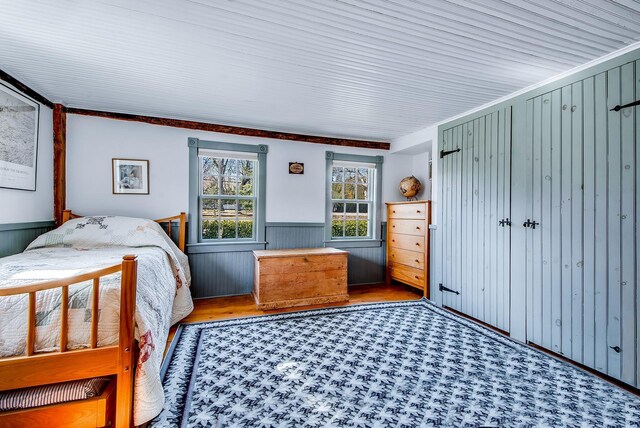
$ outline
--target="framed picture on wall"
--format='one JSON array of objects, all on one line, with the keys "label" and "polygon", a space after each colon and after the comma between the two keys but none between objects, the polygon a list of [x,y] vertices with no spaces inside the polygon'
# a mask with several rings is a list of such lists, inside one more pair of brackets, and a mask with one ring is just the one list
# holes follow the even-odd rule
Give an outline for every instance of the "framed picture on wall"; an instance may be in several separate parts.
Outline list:
[{"label": "framed picture on wall", "polygon": [[114,159],[112,161],[112,172],[113,194],[149,194],[149,160],[125,159]]},{"label": "framed picture on wall", "polygon": [[39,104],[31,99],[0,82],[0,187],[32,191],[36,191],[36,176],[39,110]]}]

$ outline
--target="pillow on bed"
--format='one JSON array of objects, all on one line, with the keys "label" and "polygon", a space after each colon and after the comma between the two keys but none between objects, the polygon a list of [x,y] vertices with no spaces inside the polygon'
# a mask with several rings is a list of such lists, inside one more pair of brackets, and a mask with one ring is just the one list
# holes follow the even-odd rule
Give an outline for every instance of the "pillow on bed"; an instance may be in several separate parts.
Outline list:
[{"label": "pillow on bed", "polygon": [[188,283],[190,282],[189,268],[186,256],[177,247],[167,235],[159,224],[152,220],[132,217],[110,216],[92,216],[73,219],[68,221],[58,228],[40,236],[29,245],[25,251],[41,248],[56,247],[72,248],[82,250],[105,247],[157,247],[163,249],[177,265],[181,266]]}]

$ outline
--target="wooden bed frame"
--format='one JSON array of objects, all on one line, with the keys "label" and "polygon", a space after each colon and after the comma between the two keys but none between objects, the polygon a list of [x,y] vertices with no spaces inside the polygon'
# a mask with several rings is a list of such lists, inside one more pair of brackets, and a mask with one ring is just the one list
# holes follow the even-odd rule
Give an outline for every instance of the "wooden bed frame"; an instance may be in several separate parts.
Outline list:
[{"label": "wooden bed frame", "polygon": [[[137,256],[125,255],[121,264],[101,268],[94,271],[61,279],[40,282],[28,285],[20,285],[0,288],[0,297],[24,294],[28,295],[28,322],[26,346],[26,355],[0,359],[0,391],[31,387],[97,377],[113,377],[115,382],[111,381],[101,396],[88,399],[0,413],[0,426],[47,426],[60,425],[78,427],[113,426],[123,428],[132,426],[133,385],[137,346],[134,335],[134,320],[137,279]],[[62,300],[60,335],[60,351],[35,354],[36,292],[60,287]],[[89,280],[93,280],[90,347],[77,350],[67,350],[69,286]],[[98,314],[100,278],[121,271],[120,319],[118,344],[101,347],[97,347],[98,323]],[[186,232],[186,213],[157,220],[158,223],[167,223],[167,233],[171,236],[172,222],[179,221],[179,248],[184,252]],[[81,217],[66,209],[63,215],[63,223],[73,218]]]}]

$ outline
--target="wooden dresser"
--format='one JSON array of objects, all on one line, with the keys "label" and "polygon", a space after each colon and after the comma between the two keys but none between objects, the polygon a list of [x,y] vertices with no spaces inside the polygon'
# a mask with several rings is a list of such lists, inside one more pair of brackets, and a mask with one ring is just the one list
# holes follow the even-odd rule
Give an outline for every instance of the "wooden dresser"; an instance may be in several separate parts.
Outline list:
[{"label": "wooden dresser", "polygon": [[387,202],[386,282],[389,285],[392,279],[419,289],[423,291],[425,297],[429,298],[429,226],[431,218],[431,201],[412,201],[408,202]]},{"label": "wooden dresser", "polygon": [[306,249],[260,250],[253,251],[255,262],[253,295],[258,309],[271,309],[327,303],[349,301],[347,290],[347,260],[348,252],[333,248],[308,248]]}]

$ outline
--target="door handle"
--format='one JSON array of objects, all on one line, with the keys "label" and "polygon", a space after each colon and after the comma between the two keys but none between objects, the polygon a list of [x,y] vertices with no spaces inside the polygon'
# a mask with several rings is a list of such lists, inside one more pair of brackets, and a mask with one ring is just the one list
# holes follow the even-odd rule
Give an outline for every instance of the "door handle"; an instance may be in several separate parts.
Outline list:
[{"label": "door handle", "polygon": [[507,219],[503,219],[498,222],[501,227],[510,226],[512,225],[512,223],[509,218],[505,218]]},{"label": "door handle", "polygon": [[535,221],[536,220],[532,221],[529,219],[527,219],[527,221],[523,223],[523,227],[529,227],[527,228],[535,229],[537,225],[541,224],[540,223]]}]

